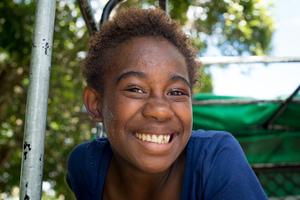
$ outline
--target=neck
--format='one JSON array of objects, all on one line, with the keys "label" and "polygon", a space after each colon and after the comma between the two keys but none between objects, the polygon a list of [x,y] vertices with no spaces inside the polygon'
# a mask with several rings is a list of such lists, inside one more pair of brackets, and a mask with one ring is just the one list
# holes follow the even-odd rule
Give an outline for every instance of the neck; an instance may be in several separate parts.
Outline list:
[{"label": "neck", "polygon": [[[165,170],[155,173],[151,173],[140,170],[134,166],[127,162],[124,162],[124,160],[114,152],[109,168],[105,184],[106,190],[108,192],[113,190],[116,195],[116,191],[118,191],[118,196],[114,196],[118,199],[170,199],[170,192],[177,193],[173,191],[178,191],[180,193],[176,195],[180,198],[184,173],[186,154],[184,150],[183,152],[171,166]],[[115,199],[110,195],[109,195],[110,199]]]}]

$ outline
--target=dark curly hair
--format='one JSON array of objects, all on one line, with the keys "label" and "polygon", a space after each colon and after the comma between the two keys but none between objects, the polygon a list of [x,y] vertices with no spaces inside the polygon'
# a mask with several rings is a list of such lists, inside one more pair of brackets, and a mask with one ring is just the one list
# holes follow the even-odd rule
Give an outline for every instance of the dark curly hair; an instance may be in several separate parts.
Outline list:
[{"label": "dark curly hair", "polygon": [[189,38],[182,30],[178,21],[174,20],[167,16],[163,10],[158,8],[145,10],[136,8],[132,8],[122,11],[111,20],[104,22],[100,31],[96,32],[94,36],[90,40],[88,53],[83,63],[82,71],[88,85],[101,93],[103,92],[105,76],[110,70],[119,55],[118,53],[125,42],[133,38],[140,37],[163,37],[173,44],[181,53],[185,58],[187,64],[190,86],[191,84],[191,91],[198,80],[198,71],[201,64],[194,59],[197,57],[197,49],[191,46]]}]

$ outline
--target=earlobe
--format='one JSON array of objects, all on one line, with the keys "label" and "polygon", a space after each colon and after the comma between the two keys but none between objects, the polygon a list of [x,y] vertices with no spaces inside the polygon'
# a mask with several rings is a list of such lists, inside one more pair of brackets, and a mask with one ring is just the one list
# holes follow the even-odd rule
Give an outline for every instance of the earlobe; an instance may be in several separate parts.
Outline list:
[{"label": "earlobe", "polygon": [[87,111],[89,114],[93,119],[93,121],[98,122],[102,122],[102,118],[100,102],[100,94],[94,89],[88,86],[83,90],[83,101]]}]

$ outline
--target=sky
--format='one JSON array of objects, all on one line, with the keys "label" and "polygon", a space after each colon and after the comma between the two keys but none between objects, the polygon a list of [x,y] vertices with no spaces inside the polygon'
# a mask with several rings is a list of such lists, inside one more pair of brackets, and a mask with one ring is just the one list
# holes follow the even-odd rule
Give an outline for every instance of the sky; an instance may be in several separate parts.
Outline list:
[{"label": "sky", "polygon": [[[238,96],[251,97],[257,99],[273,99],[278,97],[291,95],[295,89],[300,85],[300,63],[273,63],[268,65],[260,64],[234,64],[224,69],[216,66],[211,67],[210,71],[211,71],[213,79],[213,92],[217,95]],[[281,57],[300,57],[300,0],[272,0],[275,4],[275,21],[277,25],[277,28],[273,35],[272,42],[273,49],[268,56]],[[270,1],[268,0],[262,0],[263,3]],[[210,57],[214,55],[206,55]]]}]

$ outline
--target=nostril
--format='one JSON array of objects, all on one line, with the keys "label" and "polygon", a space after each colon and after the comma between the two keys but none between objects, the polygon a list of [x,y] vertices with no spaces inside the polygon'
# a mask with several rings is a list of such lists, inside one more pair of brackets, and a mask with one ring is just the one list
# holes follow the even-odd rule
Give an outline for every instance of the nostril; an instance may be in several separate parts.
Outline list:
[{"label": "nostril", "polygon": [[155,101],[153,101],[146,104],[142,111],[143,116],[147,117],[148,118],[155,119],[159,121],[163,121],[168,120],[173,117],[173,112],[169,104],[165,102]]}]

